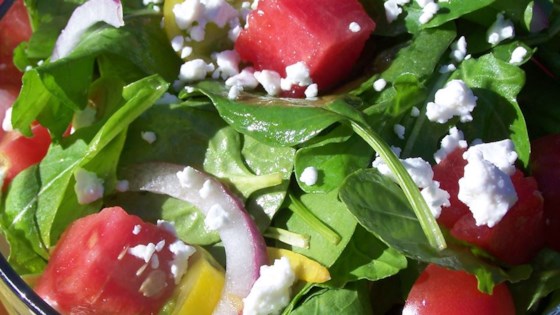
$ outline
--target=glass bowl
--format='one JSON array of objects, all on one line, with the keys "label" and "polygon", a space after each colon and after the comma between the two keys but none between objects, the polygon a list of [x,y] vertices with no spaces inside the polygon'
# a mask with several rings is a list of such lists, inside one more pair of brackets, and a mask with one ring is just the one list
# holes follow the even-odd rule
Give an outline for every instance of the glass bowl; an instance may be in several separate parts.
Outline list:
[{"label": "glass bowl", "polygon": [[[0,250],[0,314],[30,314],[59,314],[36,294],[33,290],[11,266],[5,258],[7,250]],[[15,0],[0,0],[0,21],[12,5]],[[4,238],[0,235],[0,247],[7,248]]]}]

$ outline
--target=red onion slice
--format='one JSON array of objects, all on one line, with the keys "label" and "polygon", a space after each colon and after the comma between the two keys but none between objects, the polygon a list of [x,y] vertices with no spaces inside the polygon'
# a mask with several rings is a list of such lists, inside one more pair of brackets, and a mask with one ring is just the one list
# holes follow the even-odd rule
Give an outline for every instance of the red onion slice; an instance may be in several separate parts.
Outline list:
[{"label": "red onion slice", "polygon": [[122,3],[118,0],[89,0],[74,10],[66,26],[58,37],[50,60],[53,62],[68,55],[75,47],[78,43],[81,37],[88,28],[99,22],[104,22],[115,27],[120,27],[124,25]]},{"label": "red onion slice", "polygon": [[215,213],[222,213],[220,222],[216,225],[224,247],[226,256],[226,279],[222,296],[213,314],[239,314],[243,306],[242,299],[248,295],[253,284],[259,276],[260,266],[267,264],[267,253],[264,239],[254,222],[244,208],[239,199],[234,196],[216,179],[191,167],[187,167],[165,163],[148,163],[134,169],[134,172],[127,172],[131,190],[147,191],[166,195],[189,202],[201,210],[207,219]]}]

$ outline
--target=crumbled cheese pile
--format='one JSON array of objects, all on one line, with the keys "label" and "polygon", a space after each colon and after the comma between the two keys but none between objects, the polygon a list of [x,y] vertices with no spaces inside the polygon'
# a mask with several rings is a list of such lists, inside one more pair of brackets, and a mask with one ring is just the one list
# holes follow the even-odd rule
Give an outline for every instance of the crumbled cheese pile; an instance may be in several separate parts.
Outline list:
[{"label": "crumbled cheese pile", "polygon": [[487,32],[487,40],[489,44],[496,45],[506,39],[514,38],[515,34],[514,26],[512,21],[508,19],[505,19],[503,13],[498,13],[496,20],[491,26]]},{"label": "crumbled cheese pile", "polygon": [[283,257],[275,260],[273,265],[269,266],[261,266],[259,278],[255,282],[248,296],[243,299],[243,315],[271,315],[278,314],[290,303],[290,289],[296,278],[293,270],[287,258]]},{"label": "crumbled cheese pile", "polygon": [[79,204],[88,204],[102,198],[104,193],[103,179],[97,177],[97,174],[88,171],[82,168],[78,168],[74,174],[75,180],[76,182],[74,188]]},{"label": "crumbled cheese pile", "polygon": [[445,123],[454,116],[460,117],[460,122],[467,122],[472,121],[471,112],[475,109],[477,98],[473,93],[471,89],[466,85],[464,81],[455,79],[450,81],[441,89],[436,92],[434,102],[429,102],[426,107],[426,114],[429,120],[444,124]]},{"label": "crumbled cheese pile", "polygon": [[459,189],[458,198],[469,207],[478,226],[484,225],[491,227],[498,223],[517,200],[517,195],[510,177],[516,169],[513,163],[515,163],[517,156],[511,140],[503,140],[503,141],[481,144],[473,146],[466,151],[463,157],[468,161],[464,171],[464,177],[459,180]]}]

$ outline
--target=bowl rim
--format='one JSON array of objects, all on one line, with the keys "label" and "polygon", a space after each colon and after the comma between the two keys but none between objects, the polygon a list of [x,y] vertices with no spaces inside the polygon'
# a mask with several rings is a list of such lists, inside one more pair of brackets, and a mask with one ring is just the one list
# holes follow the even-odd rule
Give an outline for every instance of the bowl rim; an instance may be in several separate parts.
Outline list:
[{"label": "bowl rim", "polygon": [[56,311],[33,290],[10,265],[3,255],[0,254],[0,278],[7,288],[25,304],[32,313],[36,314],[55,315],[60,313]]},{"label": "bowl rim", "polygon": [[4,0],[0,5],[0,21],[7,12],[13,4],[15,0]]}]

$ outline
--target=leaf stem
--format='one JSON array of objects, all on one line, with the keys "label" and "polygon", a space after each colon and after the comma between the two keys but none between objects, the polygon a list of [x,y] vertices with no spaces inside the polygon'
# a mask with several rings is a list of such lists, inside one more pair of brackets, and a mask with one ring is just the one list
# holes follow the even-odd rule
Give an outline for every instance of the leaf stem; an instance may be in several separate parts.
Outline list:
[{"label": "leaf stem", "polygon": [[263,234],[265,237],[275,239],[286,244],[296,247],[303,248],[309,248],[309,244],[310,236],[306,234],[302,234],[296,233],[283,229],[270,226],[266,230]]},{"label": "leaf stem", "polygon": [[298,215],[319,234],[330,242],[336,245],[340,242],[341,238],[337,233],[319,219],[299,200],[290,194],[289,197],[291,203],[288,208],[296,214]]},{"label": "leaf stem", "polygon": [[412,179],[400,161],[385,142],[370,128],[351,119],[349,120],[354,131],[372,147],[383,159],[387,164],[395,176],[405,195],[417,217],[422,228],[431,246],[439,250],[444,250],[447,246],[443,235],[429,208]]}]

